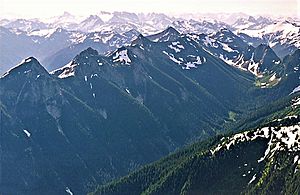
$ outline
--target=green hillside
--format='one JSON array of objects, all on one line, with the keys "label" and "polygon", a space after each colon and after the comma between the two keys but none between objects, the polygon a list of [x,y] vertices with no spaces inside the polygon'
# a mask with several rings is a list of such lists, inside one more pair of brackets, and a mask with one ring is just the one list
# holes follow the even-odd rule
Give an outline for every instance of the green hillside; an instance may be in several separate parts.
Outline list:
[{"label": "green hillside", "polygon": [[265,119],[266,123],[262,123],[257,127],[240,133],[223,136],[218,136],[210,140],[194,144],[163,159],[152,164],[146,166],[132,173],[127,176],[103,186],[99,186],[95,192],[90,194],[120,195],[149,194],[186,194],[190,195],[197,194],[299,194],[300,168],[299,152],[300,148],[300,119],[299,115],[300,109],[299,102],[300,98],[298,94],[282,100],[289,106],[283,108],[279,106],[274,108],[274,114],[262,115]]}]

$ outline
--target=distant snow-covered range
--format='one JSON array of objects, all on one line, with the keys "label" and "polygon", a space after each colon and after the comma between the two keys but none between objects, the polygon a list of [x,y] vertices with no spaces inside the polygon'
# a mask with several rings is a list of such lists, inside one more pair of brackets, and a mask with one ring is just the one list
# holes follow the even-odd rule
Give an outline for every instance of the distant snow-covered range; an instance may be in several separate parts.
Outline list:
[{"label": "distant snow-covered range", "polygon": [[[197,38],[204,48],[220,59],[231,65],[235,65],[242,69],[248,70],[258,76],[258,61],[246,56],[246,49],[250,49],[247,55],[252,55],[255,49],[247,48],[249,46],[257,47],[263,44],[267,45],[274,50],[278,57],[282,58],[300,48],[300,23],[298,18],[286,18],[254,17],[243,14],[209,14],[205,15],[197,14],[185,14],[178,16],[170,16],[160,13],[139,14],[126,12],[102,12],[86,17],[76,16],[66,12],[62,15],[46,19],[0,19],[0,50],[3,51],[0,55],[0,75],[23,59],[29,56],[34,56],[42,61],[48,70],[53,70],[59,68],[68,63],[79,52],[89,47],[93,47],[103,54],[121,47],[130,44],[141,34],[147,36],[153,41],[164,41],[165,38],[160,37],[160,32],[171,26],[181,34],[188,34],[192,38]],[[182,49],[172,44],[169,48],[178,51]],[[276,57],[273,62],[280,62]],[[159,36],[148,36],[156,33]],[[179,36],[176,33],[172,36]]]},{"label": "distant snow-covered range", "polygon": [[69,31],[96,32],[104,32],[111,31],[119,33],[123,33],[129,30],[134,29],[145,35],[149,35],[165,29],[169,26],[172,26],[182,33],[190,32],[199,33],[207,33],[218,30],[223,27],[230,28],[230,29],[244,32],[250,35],[257,32],[262,36],[263,33],[270,33],[262,29],[266,28],[270,31],[273,32],[277,30],[286,29],[283,34],[286,35],[291,31],[295,32],[295,28],[287,25],[273,27],[273,25],[279,22],[287,21],[292,24],[299,24],[300,20],[299,18],[278,18],[264,17],[260,16],[256,17],[241,13],[231,14],[183,14],[176,16],[171,16],[161,13],[140,13],[118,12],[106,12],[102,11],[97,14],[91,15],[86,17],[73,15],[67,12],[65,12],[61,15],[45,19],[18,19],[0,19],[0,26],[8,28],[16,29],[30,33],[33,31],[42,31],[46,29],[52,29],[62,28]]}]

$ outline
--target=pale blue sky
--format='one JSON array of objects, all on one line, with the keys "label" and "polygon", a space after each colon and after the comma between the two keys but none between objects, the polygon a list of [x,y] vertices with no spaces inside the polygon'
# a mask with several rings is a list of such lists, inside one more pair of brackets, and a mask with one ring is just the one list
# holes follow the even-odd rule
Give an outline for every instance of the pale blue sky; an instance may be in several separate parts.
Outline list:
[{"label": "pale blue sky", "polygon": [[25,17],[47,17],[61,14],[65,11],[78,15],[87,15],[99,12],[100,11],[118,11],[141,12],[147,12],[180,13],[194,13],[198,12],[203,13],[212,12],[210,13],[221,12],[242,12],[253,15],[269,14],[274,15],[294,16],[300,13],[300,0],[0,0],[0,17],[9,14],[16,14]]}]

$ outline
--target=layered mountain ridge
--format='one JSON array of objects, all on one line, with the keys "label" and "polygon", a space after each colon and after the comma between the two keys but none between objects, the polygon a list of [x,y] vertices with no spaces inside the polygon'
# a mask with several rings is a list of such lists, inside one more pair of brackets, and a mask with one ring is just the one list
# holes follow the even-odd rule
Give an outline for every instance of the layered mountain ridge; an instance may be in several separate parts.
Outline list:
[{"label": "layered mountain ridge", "polygon": [[[78,17],[67,13],[61,16],[55,17],[43,23],[37,19],[1,20],[1,34],[0,39],[1,43],[0,73],[4,73],[13,65],[18,63],[23,59],[29,56],[34,56],[38,58],[48,70],[52,71],[63,66],[77,55],[81,51],[89,47],[93,47],[103,54],[130,43],[141,33],[146,36],[156,34],[166,29],[171,26],[179,32],[183,34],[195,33],[198,34],[204,33],[216,40],[220,40],[220,37],[213,36],[218,32],[222,34],[222,29],[227,29],[233,32],[245,42],[249,45],[256,47],[262,44],[269,45],[281,59],[285,56],[295,51],[299,46],[299,40],[297,35],[299,34],[299,25],[297,21],[289,18],[288,21],[281,19],[244,17],[239,21],[234,24],[227,24],[218,20],[213,20],[206,18],[196,17],[192,19],[182,17],[172,17],[162,14],[138,14],[123,12],[116,12],[112,13],[102,12],[101,13],[78,19]],[[12,42],[17,47],[11,47]]]},{"label": "layered mountain ridge", "polygon": [[[0,184],[5,193],[24,194],[59,194],[64,193],[66,188],[71,189],[75,193],[85,193],[90,191],[99,183],[103,183],[127,173],[146,163],[156,160],[172,151],[176,148],[195,139],[203,139],[215,135],[223,121],[228,119],[229,110],[242,111],[236,107],[243,106],[243,97],[247,97],[249,87],[253,86],[253,80],[252,76],[226,64],[195,45],[191,45],[185,37],[176,40],[193,56],[183,59],[182,64],[175,63],[170,56],[174,49],[169,47],[174,42],[155,43],[144,37],[140,36],[131,46],[122,47],[105,56],[99,55],[97,51],[90,48],[80,53],[67,65],[49,74],[35,58],[27,58],[23,63],[12,69],[2,76],[0,80],[1,114],[2,126],[1,147],[4,152],[2,156],[3,178],[7,178]],[[229,91],[236,91],[233,96]],[[191,48],[197,47],[197,52]]]},{"label": "layered mountain ridge", "polygon": [[[221,22],[171,18],[165,15],[151,14],[147,15],[122,12],[103,12],[78,20],[68,12],[49,22],[50,27],[25,21],[1,21],[0,35],[2,60],[10,62],[8,66],[0,66],[4,73],[0,78],[1,150],[1,173],[0,194],[84,194],[94,191],[98,185],[103,185],[94,193],[105,194],[187,194],[216,193],[211,186],[217,186],[221,193],[288,193],[297,192],[299,138],[299,129],[300,50],[297,46],[297,38],[290,41],[298,27],[295,21],[292,29],[279,30],[276,39],[267,36],[257,37],[247,35],[248,30],[260,30],[274,25],[273,20],[264,18],[245,18],[230,25]],[[280,41],[281,49],[289,45],[288,55],[279,54],[272,43],[286,35],[290,38]],[[151,165],[143,166],[158,160],[171,152],[196,141],[195,145]],[[26,59],[14,67],[15,59],[22,59]],[[216,137],[207,142],[198,142],[212,137]],[[98,28],[95,33],[88,28]],[[114,181],[112,181],[130,173],[130,175]],[[202,181],[203,175],[210,180]],[[141,24],[142,18],[146,24]],[[233,132],[227,135],[228,130]]]}]

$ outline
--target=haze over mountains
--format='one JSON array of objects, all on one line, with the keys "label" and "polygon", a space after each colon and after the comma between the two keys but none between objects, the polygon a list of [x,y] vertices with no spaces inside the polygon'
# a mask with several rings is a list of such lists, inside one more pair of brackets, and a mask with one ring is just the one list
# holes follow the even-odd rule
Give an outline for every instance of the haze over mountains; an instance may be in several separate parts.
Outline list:
[{"label": "haze over mountains", "polygon": [[[31,19],[1,20],[0,39],[0,93],[1,134],[0,141],[1,156],[0,194],[84,194],[91,192],[98,194],[192,194],[221,192],[235,194],[246,193],[299,193],[299,144],[300,106],[299,102],[300,84],[300,23],[295,19],[244,16],[233,21],[234,16],[227,16],[226,21],[192,19],[187,15],[183,18],[170,17],[163,14],[137,14],[125,12],[102,12],[85,18],[74,16],[68,13],[46,20]],[[183,146],[194,144],[182,150]],[[181,150],[167,157],[177,149]]]},{"label": "haze over mountains", "polygon": [[[124,45],[129,44],[140,34],[146,36],[154,34],[164,30],[171,26],[176,29],[179,33],[187,34],[188,33],[205,34],[212,39],[211,42],[219,41],[220,37],[213,35],[224,28],[239,36],[247,44],[256,47],[263,43],[270,46],[281,59],[286,55],[295,51],[295,49],[300,47],[299,28],[300,30],[298,18],[282,18],[276,19],[265,17],[254,17],[243,14],[224,15],[225,22],[214,20],[215,16],[213,15],[209,18],[197,15],[197,19],[191,19],[191,15],[184,15],[185,18],[177,17],[170,17],[164,14],[138,14],[126,12],[101,12],[97,15],[92,15],[86,18],[74,16],[66,12],[62,15],[45,20],[33,19],[2,19],[0,22],[0,48],[1,52],[0,61],[0,73],[3,73],[26,57],[33,56],[40,60],[45,67],[50,71],[65,65],[81,51],[89,47],[96,48],[102,55]],[[230,44],[224,42],[224,37],[222,44]],[[229,60],[235,60],[230,57]],[[231,19],[235,16],[235,20]]]}]

